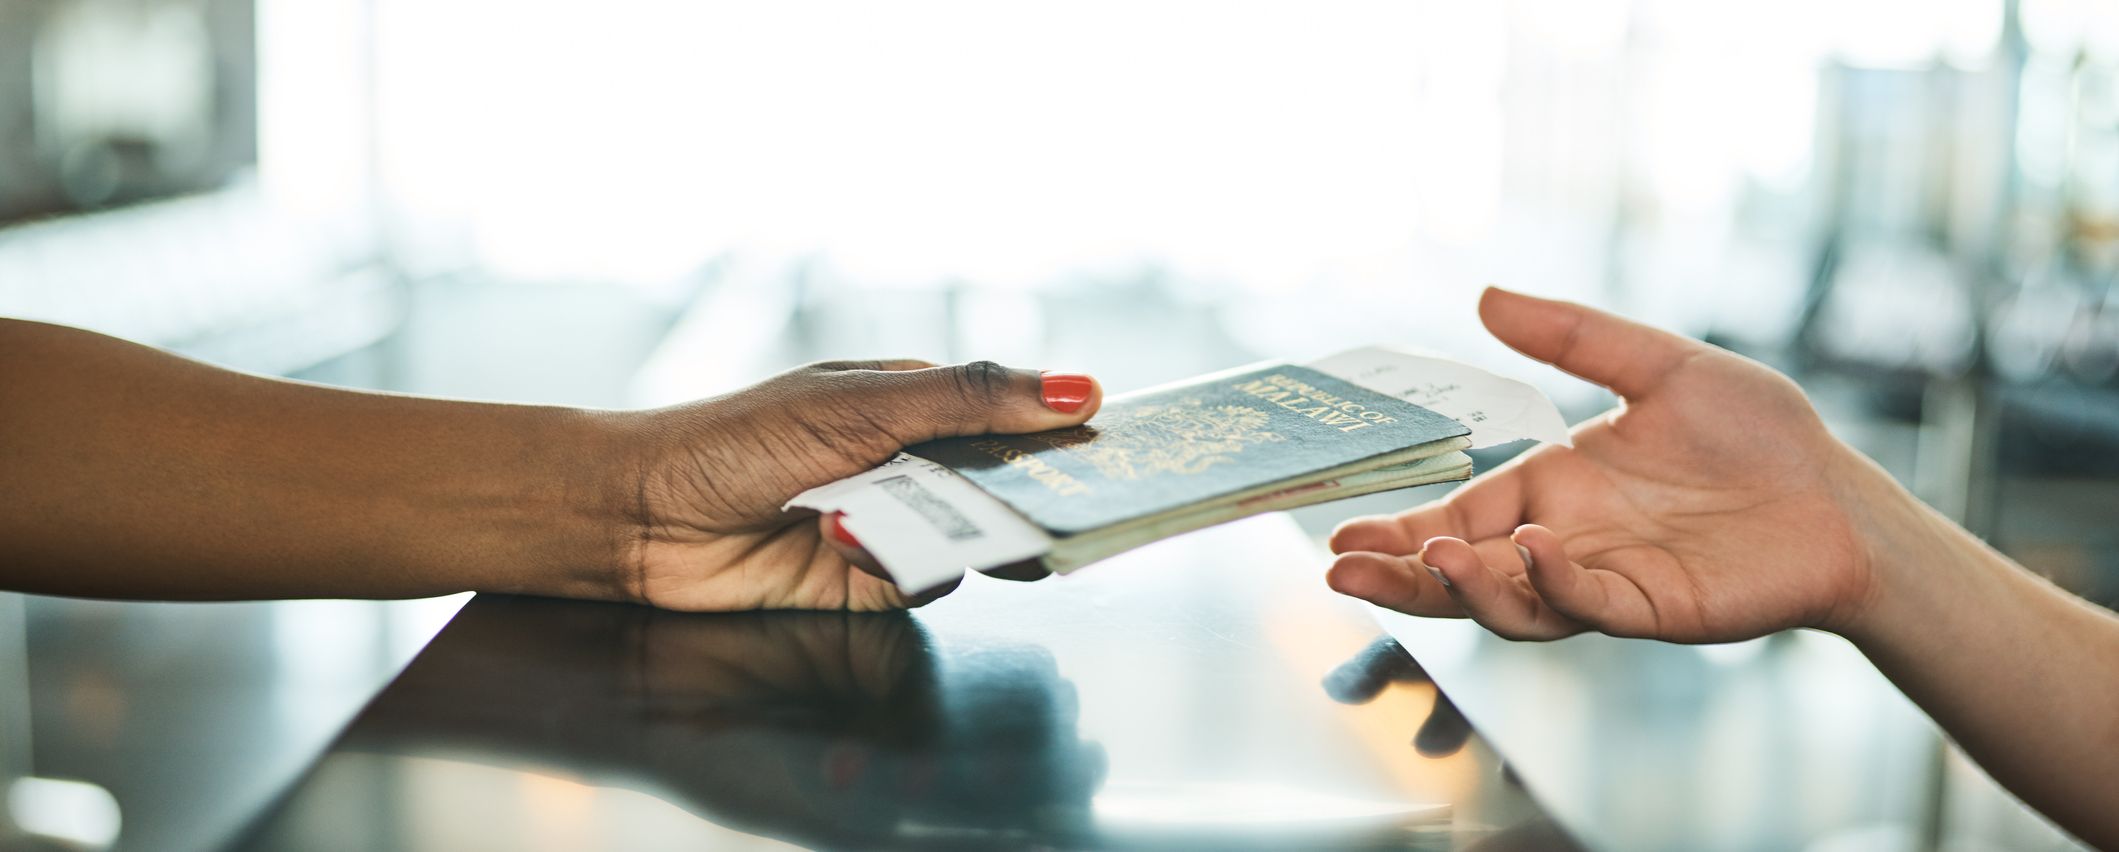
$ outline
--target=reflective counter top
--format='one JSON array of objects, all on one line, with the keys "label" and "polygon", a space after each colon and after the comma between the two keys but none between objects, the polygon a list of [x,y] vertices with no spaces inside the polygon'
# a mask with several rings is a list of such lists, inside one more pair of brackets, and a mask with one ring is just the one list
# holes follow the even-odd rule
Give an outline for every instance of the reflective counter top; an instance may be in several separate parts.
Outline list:
[{"label": "reflective counter top", "polygon": [[1159,544],[1070,576],[1026,584],[972,577],[954,594],[909,616],[818,613],[680,614],[629,606],[490,596],[475,597],[394,682],[363,710],[300,782],[246,833],[242,846],[259,849],[1052,848],[1575,848],[1487,744],[1357,606],[1325,590],[1315,547],[1283,518],[1266,517]]}]

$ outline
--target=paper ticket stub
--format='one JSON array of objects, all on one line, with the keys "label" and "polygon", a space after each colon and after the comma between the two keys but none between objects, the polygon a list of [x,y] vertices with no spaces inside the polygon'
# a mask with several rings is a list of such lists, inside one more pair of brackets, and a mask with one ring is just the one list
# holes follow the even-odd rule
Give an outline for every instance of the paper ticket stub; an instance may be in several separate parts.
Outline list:
[{"label": "paper ticket stub", "polygon": [[961,577],[968,570],[991,568],[1037,558],[1050,550],[1053,541],[1046,533],[953,471],[930,461],[902,453],[877,468],[800,494],[787,506],[845,514],[839,522],[888,570],[899,587],[910,592],[923,591]]},{"label": "paper ticket stub", "polygon": [[[798,494],[786,507],[844,513],[840,522],[890,573],[901,588],[914,594],[959,578],[967,571],[992,568],[1041,557],[1053,548],[1053,537],[999,500],[947,467],[903,453],[878,468]],[[1306,365],[1313,370],[1420,406],[1458,421],[1470,430],[1471,447],[1487,447],[1524,439],[1568,445],[1568,429],[1554,405],[1533,386],[1445,358],[1389,347],[1365,347],[1336,354]]]},{"label": "paper ticket stub", "polygon": [[1524,439],[1571,446],[1568,428],[1555,406],[1541,392],[1526,383],[1440,356],[1391,347],[1371,346],[1345,351],[1308,364],[1311,368],[1415,404],[1457,420],[1471,430],[1472,448],[1485,448]]}]

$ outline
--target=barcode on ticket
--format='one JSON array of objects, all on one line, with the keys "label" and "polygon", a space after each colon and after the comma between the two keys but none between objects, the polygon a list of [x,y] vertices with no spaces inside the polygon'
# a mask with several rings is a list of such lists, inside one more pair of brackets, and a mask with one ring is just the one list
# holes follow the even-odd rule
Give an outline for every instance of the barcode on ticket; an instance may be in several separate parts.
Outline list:
[{"label": "barcode on ticket", "polygon": [[982,537],[983,533],[954,507],[905,475],[896,475],[876,480],[876,485],[919,515],[944,536],[953,541],[963,541]]}]

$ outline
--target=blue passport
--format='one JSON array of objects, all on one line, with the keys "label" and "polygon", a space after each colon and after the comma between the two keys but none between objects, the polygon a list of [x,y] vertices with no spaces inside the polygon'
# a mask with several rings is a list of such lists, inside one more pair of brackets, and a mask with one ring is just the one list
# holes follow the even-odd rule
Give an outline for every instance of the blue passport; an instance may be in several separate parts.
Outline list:
[{"label": "blue passport", "polygon": [[1470,434],[1466,426],[1435,412],[1301,366],[1276,364],[1110,399],[1089,425],[1044,433],[950,438],[908,447],[907,452],[951,468],[1050,533],[1068,536],[1268,489],[1278,483],[1370,462],[1380,467],[1418,447]]}]

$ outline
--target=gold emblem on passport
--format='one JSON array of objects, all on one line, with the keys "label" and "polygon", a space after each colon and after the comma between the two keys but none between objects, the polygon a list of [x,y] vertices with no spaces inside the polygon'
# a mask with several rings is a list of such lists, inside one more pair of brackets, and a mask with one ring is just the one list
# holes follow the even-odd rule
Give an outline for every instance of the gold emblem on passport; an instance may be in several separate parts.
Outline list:
[{"label": "gold emblem on passport", "polygon": [[1096,468],[1103,476],[1118,480],[1139,480],[1167,474],[1196,475],[1216,465],[1233,461],[1247,446],[1284,441],[1284,436],[1265,430],[1271,414],[1262,409],[1239,405],[1208,405],[1190,397],[1170,404],[1133,407],[1117,417],[1097,424],[1026,437],[1069,453]]}]

